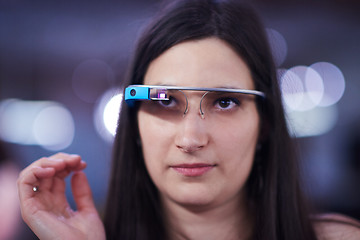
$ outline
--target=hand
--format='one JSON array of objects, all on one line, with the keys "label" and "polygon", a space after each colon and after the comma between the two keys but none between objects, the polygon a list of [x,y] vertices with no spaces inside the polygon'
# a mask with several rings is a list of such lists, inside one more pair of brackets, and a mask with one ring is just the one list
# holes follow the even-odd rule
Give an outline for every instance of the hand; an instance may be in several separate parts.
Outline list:
[{"label": "hand", "polygon": [[[82,170],[86,167],[86,163],[82,161],[80,156],[62,153],[58,153],[48,158],[41,158],[30,165],[21,172],[18,179],[18,187],[22,217],[32,230],[41,240],[50,239],[97,239],[95,240],[105,239],[105,234],[103,225],[100,219],[93,202],[91,190],[86,177]],[[77,212],[71,209],[65,195],[65,179],[71,172],[75,172],[71,179],[72,192],[77,206]],[[32,190],[35,187],[37,191]]]}]

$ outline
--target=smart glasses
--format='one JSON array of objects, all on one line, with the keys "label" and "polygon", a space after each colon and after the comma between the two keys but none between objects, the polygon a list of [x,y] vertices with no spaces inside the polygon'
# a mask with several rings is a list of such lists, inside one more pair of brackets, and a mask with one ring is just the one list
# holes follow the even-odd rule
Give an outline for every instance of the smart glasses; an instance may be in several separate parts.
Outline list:
[{"label": "smart glasses", "polygon": [[229,114],[240,108],[242,103],[247,100],[252,99],[255,97],[265,98],[265,94],[262,92],[254,90],[242,89],[218,88],[209,88],[187,87],[173,86],[151,85],[130,85],[125,90],[125,101],[131,108],[136,101],[141,101],[147,105],[147,109],[155,114],[165,117],[180,115],[185,116],[189,109],[189,100],[190,92],[192,92],[191,96],[195,96],[200,99],[199,112],[202,118],[205,118],[205,114],[212,114],[220,115]]}]

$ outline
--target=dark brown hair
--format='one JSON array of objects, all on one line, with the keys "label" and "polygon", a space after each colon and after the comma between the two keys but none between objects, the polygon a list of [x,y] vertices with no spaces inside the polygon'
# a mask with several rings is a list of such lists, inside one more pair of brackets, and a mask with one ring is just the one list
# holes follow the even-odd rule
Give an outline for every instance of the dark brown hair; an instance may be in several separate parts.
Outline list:
[{"label": "dark brown hair", "polygon": [[[253,239],[280,240],[284,239],[299,240],[309,240],[316,239],[300,187],[299,170],[293,149],[292,142],[287,130],[275,68],[263,26],[253,9],[239,2],[203,0],[184,0],[175,3],[164,9],[144,32],[138,43],[129,76],[123,83],[124,88],[130,84],[141,84],[150,63],[169,48],[183,41],[215,37],[223,40],[229,44],[247,64],[251,72],[256,89],[265,93],[267,97],[265,101],[258,100],[257,105],[262,124],[262,131],[259,144],[261,148],[257,150],[254,165],[246,186],[255,221],[254,224]],[[123,102],[121,110],[115,143],[111,179],[105,215],[105,226],[108,239],[167,239],[166,230],[158,192],[147,172],[144,162],[141,148],[138,143],[139,136],[136,115],[137,108],[130,108]]]}]

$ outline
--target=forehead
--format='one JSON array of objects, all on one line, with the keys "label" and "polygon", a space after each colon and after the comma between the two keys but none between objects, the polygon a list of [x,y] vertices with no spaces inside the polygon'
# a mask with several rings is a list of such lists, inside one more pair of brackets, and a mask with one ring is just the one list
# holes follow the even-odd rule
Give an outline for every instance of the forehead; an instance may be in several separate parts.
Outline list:
[{"label": "forehead", "polygon": [[250,71],[246,64],[242,59],[225,41],[215,38],[207,38],[207,39],[187,41],[176,45],[166,51],[157,58],[151,62],[145,76],[144,84],[155,85],[169,85],[182,86],[205,87],[218,87],[237,88],[252,89],[254,85],[251,76]]}]

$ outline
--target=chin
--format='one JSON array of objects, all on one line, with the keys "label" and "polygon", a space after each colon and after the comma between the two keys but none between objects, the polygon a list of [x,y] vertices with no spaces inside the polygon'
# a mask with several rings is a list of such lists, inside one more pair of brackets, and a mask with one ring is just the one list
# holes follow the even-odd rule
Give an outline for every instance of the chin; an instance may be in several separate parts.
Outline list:
[{"label": "chin", "polygon": [[183,189],[172,189],[176,191],[174,192],[173,190],[173,192],[169,194],[173,201],[182,206],[189,208],[201,209],[205,207],[210,206],[214,204],[216,200],[216,194],[215,194],[209,190],[211,189],[202,188],[196,187],[198,188],[191,187],[193,188],[187,188]]},{"label": "chin", "polygon": [[213,203],[212,201],[208,201],[203,199],[188,199],[185,201],[178,201],[178,204],[191,211],[195,212],[199,212],[207,209],[213,205]]}]

